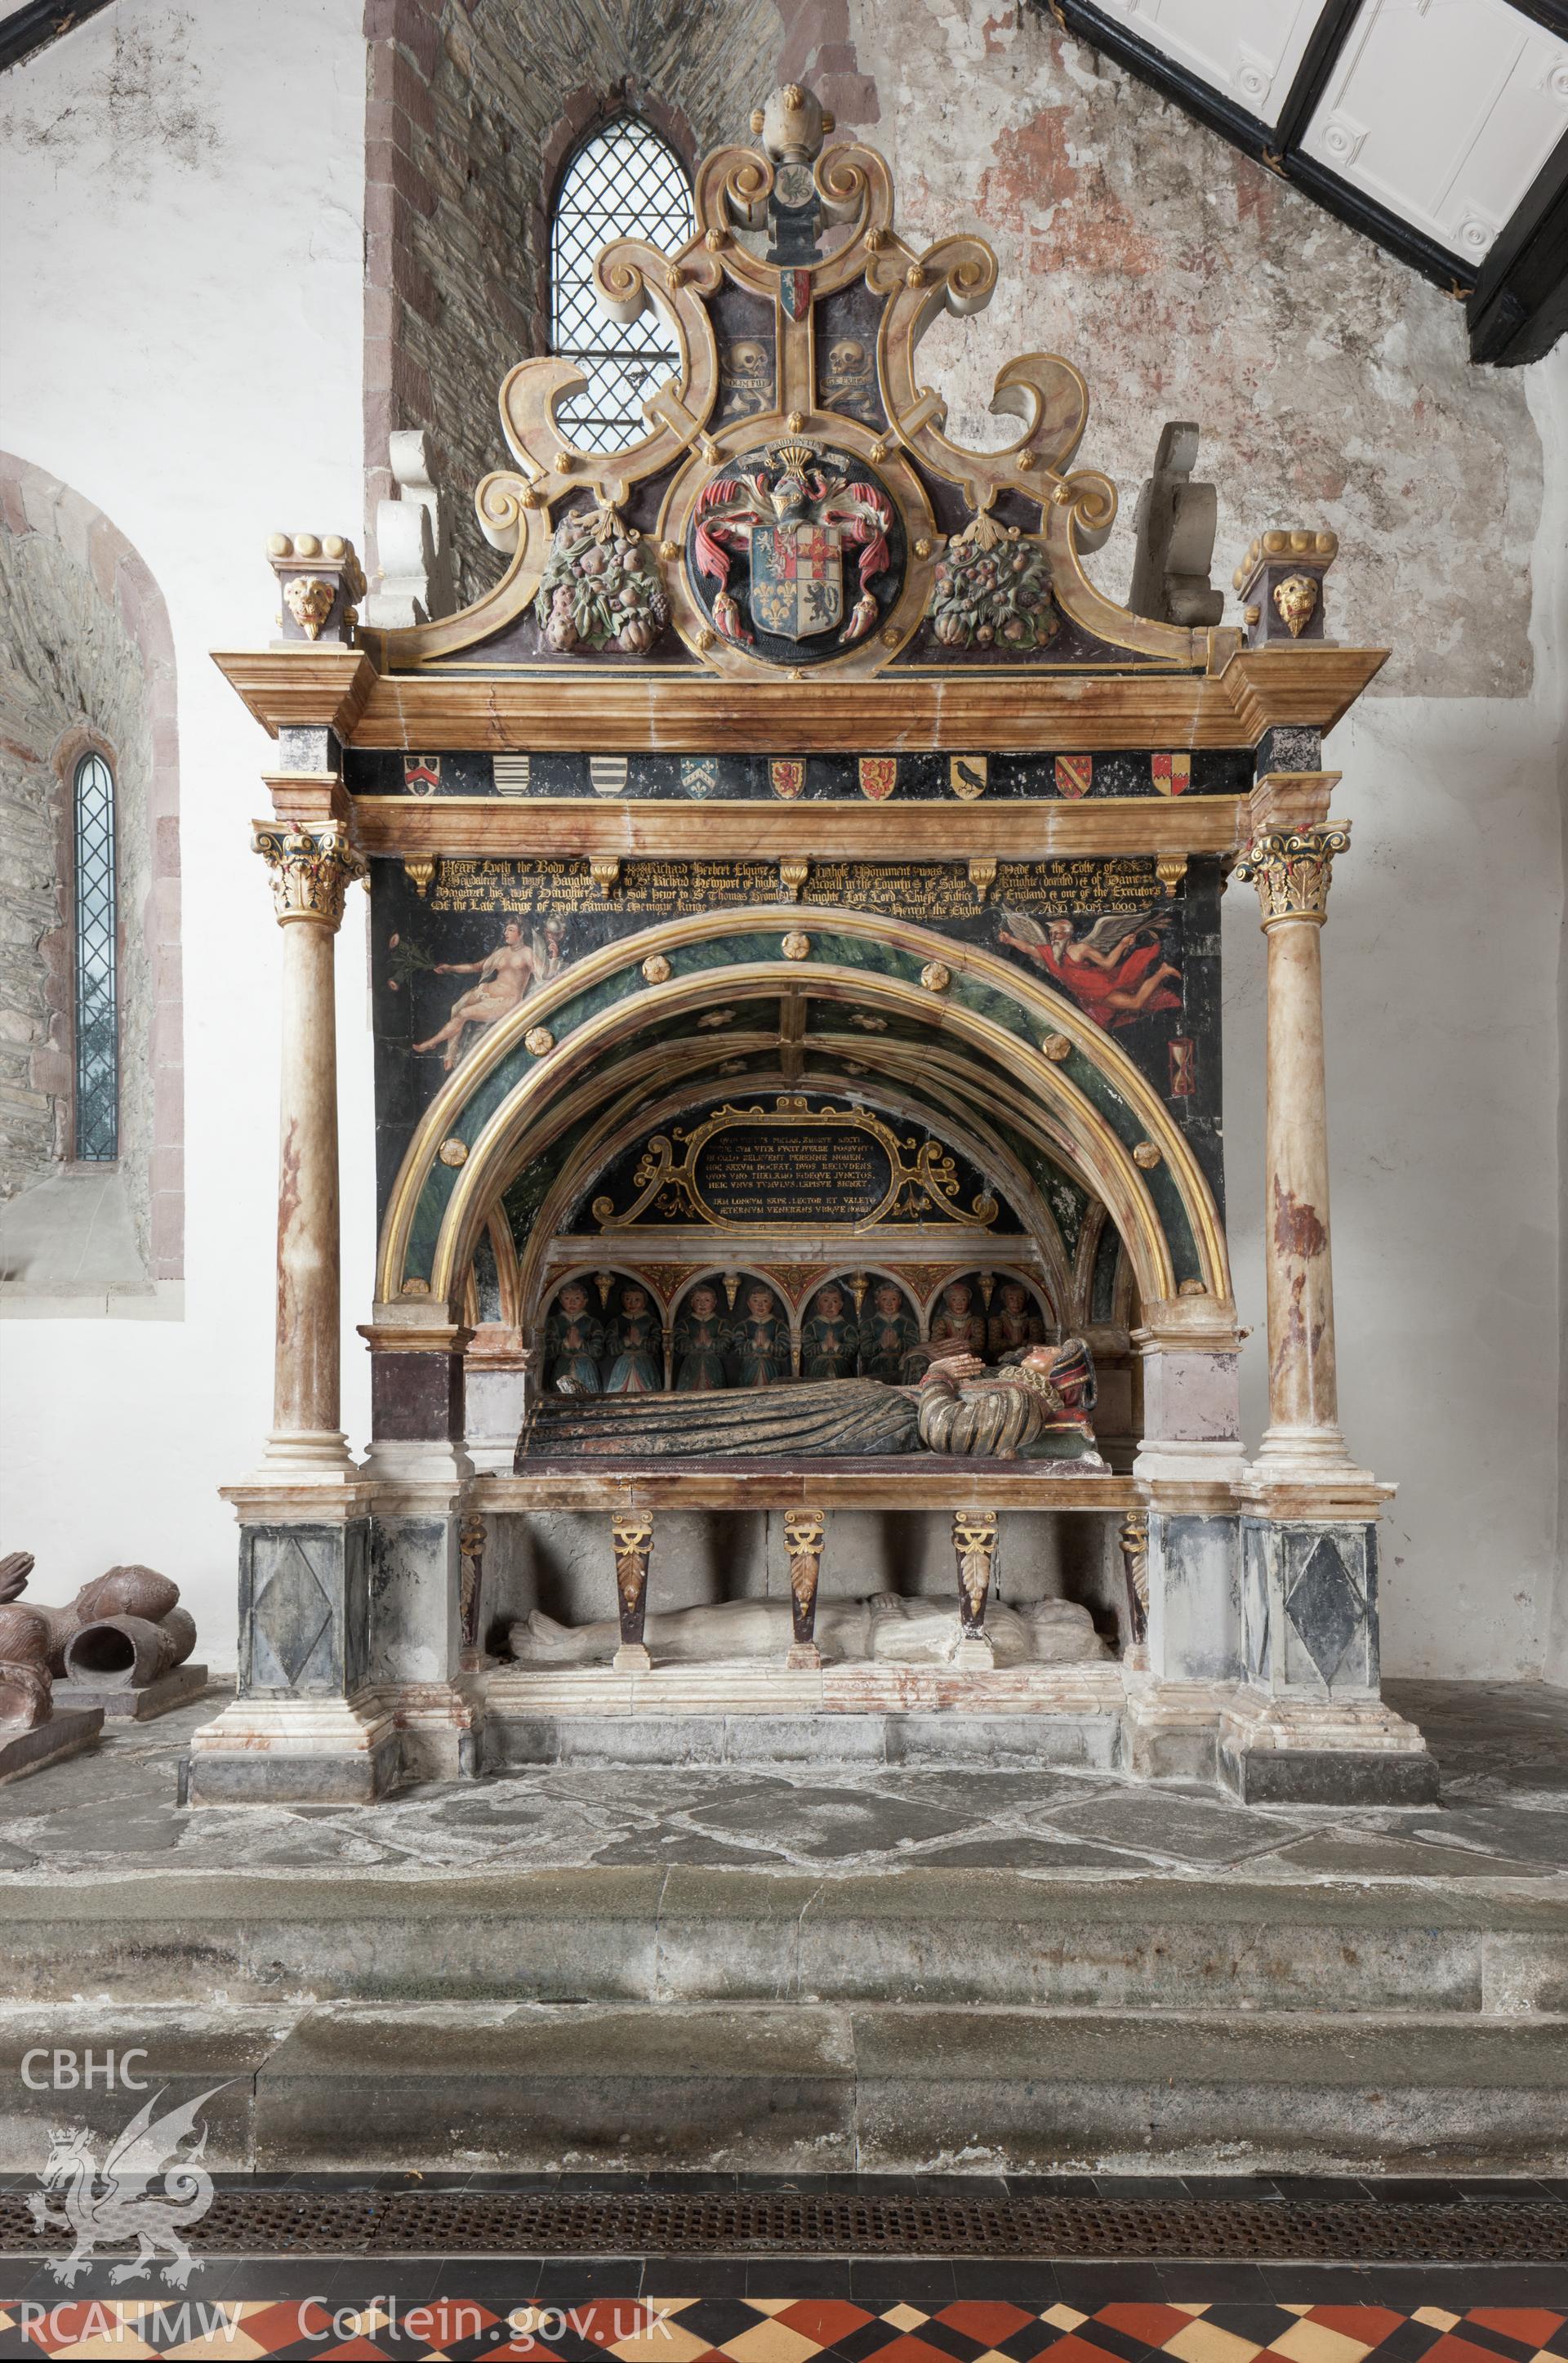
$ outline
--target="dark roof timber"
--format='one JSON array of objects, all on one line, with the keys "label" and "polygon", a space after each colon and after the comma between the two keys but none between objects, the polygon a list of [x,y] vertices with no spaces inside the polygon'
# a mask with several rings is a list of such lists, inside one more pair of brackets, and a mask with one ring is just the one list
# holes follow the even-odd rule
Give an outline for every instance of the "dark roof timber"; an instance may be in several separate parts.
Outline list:
[{"label": "dark roof timber", "polygon": [[[1275,127],[1265,125],[1085,0],[1036,0],[1063,29],[1084,39],[1188,114],[1466,305],[1472,361],[1507,366],[1540,359],[1568,327],[1568,136],[1557,148],[1495,242],[1478,273],[1397,214],[1377,205],[1303,152],[1300,144],[1356,16],[1361,0],[1327,0]],[[1519,12],[1568,39],[1568,0],[1509,0]]]},{"label": "dark roof timber", "polygon": [[0,18],[0,72],[17,65],[108,6],[108,0],[24,0],[24,5]]}]

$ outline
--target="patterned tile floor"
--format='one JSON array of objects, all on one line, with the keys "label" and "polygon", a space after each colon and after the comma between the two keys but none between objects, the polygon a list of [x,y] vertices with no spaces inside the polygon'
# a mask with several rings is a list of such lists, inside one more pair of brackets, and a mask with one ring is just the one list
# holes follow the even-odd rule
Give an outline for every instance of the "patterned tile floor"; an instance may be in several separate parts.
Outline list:
[{"label": "patterned tile floor", "polygon": [[905,1866],[1011,1869],[1031,1876],[1221,1874],[1244,1863],[1248,1879],[1401,1878],[1559,1880],[1568,1876],[1568,1692],[1535,1684],[1390,1683],[1390,1700],[1426,1729],[1443,1772],[1442,1804],[1424,1809],[1242,1808],[1207,1791],[1147,1790],[1105,1773],[1055,1769],[967,1772],[959,1796],[948,1770],[541,1769],[474,1783],[414,1789],[373,1806],[179,1810],[174,1801],[175,1768],[192,1730],[222,1704],[219,1692],[151,1725],[113,1734],[102,1749],[0,1790],[0,1872],[69,1882],[131,1879],[149,1869],[362,1870],[413,1880],[551,1866],[702,1864],[833,1878]]},{"label": "patterned tile floor", "polygon": [[458,2286],[410,2286],[410,2295],[348,2301],[330,2293],[290,2298],[0,2300],[0,2354],[23,2357],[313,2357],[330,2363],[357,2358],[524,2357],[534,2363],[1134,2363],[1164,2355],[1189,2363],[1568,2363],[1568,2316],[1559,2307],[1527,2303],[1464,2307],[1270,2298],[1207,2302],[1132,2295],[1086,2307],[1058,2297],[1044,2306],[998,2296],[922,2305],[903,2298],[878,2307],[837,2296],[705,2297],[607,2295],[515,2300]]}]

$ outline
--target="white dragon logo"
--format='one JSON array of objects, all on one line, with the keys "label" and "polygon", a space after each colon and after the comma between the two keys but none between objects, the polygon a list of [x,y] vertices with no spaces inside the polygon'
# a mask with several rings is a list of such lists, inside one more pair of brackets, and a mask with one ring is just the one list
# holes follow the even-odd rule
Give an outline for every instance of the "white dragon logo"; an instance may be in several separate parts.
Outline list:
[{"label": "white dragon logo", "polygon": [[[184,2288],[194,2262],[182,2231],[201,2220],[213,2202],[213,2179],[201,2162],[208,2138],[204,2124],[193,2149],[176,2159],[178,2146],[194,2132],[199,2113],[225,2086],[221,2084],[154,2120],[162,2091],[154,2093],[110,2146],[101,2169],[94,2154],[94,2136],[84,2127],[52,2127],[49,2158],[39,2178],[44,2189],[29,2197],[36,2229],[73,2242],[70,2255],[50,2261],[50,2270],[69,2287],[92,2261],[94,2247],[137,2241],[135,2258],[113,2269],[108,2278],[116,2284],[146,2275],[163,2252],[171,2258],[160,2277],[169,2285]],[[50,2213],[58,2194],[59,2213]]]}]

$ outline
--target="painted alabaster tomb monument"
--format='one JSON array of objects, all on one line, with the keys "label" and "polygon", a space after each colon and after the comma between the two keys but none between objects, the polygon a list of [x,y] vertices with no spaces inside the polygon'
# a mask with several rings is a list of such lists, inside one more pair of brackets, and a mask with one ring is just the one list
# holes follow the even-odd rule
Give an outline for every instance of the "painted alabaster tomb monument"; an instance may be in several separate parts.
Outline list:
[{"label": "painted alabaster tomb monument", "polygon": [[[274,535],[281,638],[217,660],[275,747],[256,835],[282,926],[282,1102],[274,1426],[255,1469],[227,1489],[240,1521],[238,1696],[193,1742],[193,1802],[374,1797],[403,1781],[550,1760],[1055,1760],[1218,1781],[1244,1800],[1418,1802],[1435,1793],[1429,1752],[1379,1696],[1376,1542],[1389,1484],[1356,1464],[1337,1424],[1320,971],[1331,869],[1350,843],[1320,746],[1385,660],[1330,635],[1332,538],[1300,521],[1262,529],[1238,569],[1239,627],[1207,583],[1214,505],[1184,460],[1151,483],[1131,608],[1102,594],[1088,571],[1118,513],[1115,487],[1075,460],[1089,410],[1078,370],[1043,352],[1007,361],[991,406],[1018,430],[985,450],[957,443],[916,355],[932,323],[984,310],[999,275],[990,249],[955,224],[901,230],[887,165],[790,87],[696,174],[694,237],[675,255],[623,239],[595,271],[611,317],[660,316],[679,360],[628,449],[583,449],[560,414],[585,382],[566,360],[521,361],[499,393],[510,460],[474,495],[504,571],[462,613],[361,625],[356,554],[333,534]],[[373,1440],[358,1465],[340,1433],[335,941],[350,884],[370,898],[380,1245],[361,1331],[372,1358]],[[1266,1169],[1227,1176],[1221,1146],[1220,895],[1257,893],[1268,982]],[[1270,1426],[1253,1454],[1242,1442],[1225,1193],[1264,1190]]]}]

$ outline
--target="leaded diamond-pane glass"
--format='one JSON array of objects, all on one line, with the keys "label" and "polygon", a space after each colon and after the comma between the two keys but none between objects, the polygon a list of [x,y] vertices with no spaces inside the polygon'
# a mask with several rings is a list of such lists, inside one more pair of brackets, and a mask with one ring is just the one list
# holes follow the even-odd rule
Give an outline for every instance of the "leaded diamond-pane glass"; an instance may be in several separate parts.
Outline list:
[{"label": "leaded diamond-pane glass", "polygon": [[113,776],[102,757],[90,752],[78,763],[73,781],[75,1005],[75,1158],[83,1161],[111,1161],[117,1157],[118,1071],[115,793]]},{"label": "leaded diamond-pane glass", "polygon": [[679,372],[679,352],[669,328],[650,305],[634,323],[615,323],[597,305],[592,275],[593,259],[614,239],[635,236],[671,253],[690,240],[695,227],[688,177],[676,153],[645,123],[624,116],[591,136],[575,154],[562,183],[551,228],[552,350],[577,362],[590,381],[588,391],[561,405],[558,415],[574,441],[586,449],[617,449],[646,433],[642,405],[662,382]]}]

